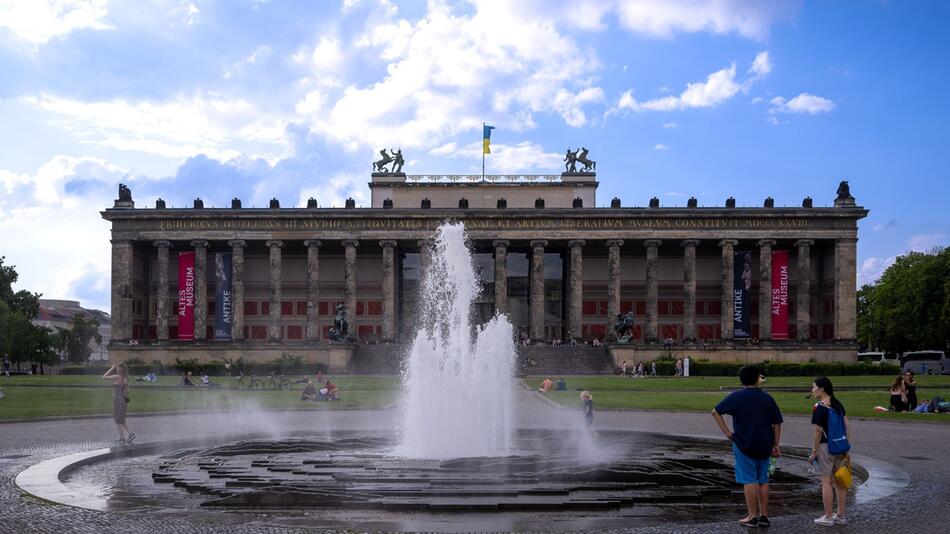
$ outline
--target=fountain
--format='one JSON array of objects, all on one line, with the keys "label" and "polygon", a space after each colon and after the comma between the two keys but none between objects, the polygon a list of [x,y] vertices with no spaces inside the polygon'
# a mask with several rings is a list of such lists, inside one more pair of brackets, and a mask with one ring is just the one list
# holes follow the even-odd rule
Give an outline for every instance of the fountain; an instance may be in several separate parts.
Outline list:
[{"label": "fountain", "polygon": [[505,315],[497,315],[484,325],[472,327],[471,320],[472,305],[480,290],[462,224],[445,224],[438,229],[432,256],[422,281],[420,327],[414,339],[405,365],[397,455],[414,458],[447,458],[506,455],[512,452],[513,403],[515,351],[512,326]]}]

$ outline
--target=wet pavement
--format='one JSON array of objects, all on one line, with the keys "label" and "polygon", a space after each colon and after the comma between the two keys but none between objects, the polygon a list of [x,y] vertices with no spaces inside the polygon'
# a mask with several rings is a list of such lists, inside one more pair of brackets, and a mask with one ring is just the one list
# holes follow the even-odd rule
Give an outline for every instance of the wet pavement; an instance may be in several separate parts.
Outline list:
[{"label": "wet pavement", "polygon": [[[229,512],[190,514],[158,514],[143,509],[111,510],[107,499],[102,511],[50,503],[24,493],[13,481],[18,473],[45,460],[111,447],[115,429],[109,418],[78,420],[0,424],[0,532],[261,532],[306,532],[345,529],[346,523],[315,529],[316,522],[307,520],[305,515],[289,522],[271,511],[252,515]],[[950,436],[950,427],[940,424],[853,420],[851,434],[857,456],[873,471],[897,467],[889,476],[894,485],[881,493],[894,493],[877,499],[872,492],[852,503],[848,512],[852,524],[832,528],[842,532],[905,529],[915,532],[945,532],[950,520],[950,510],[943,504],[950,501],[950,467],[939,451]],[[202,441],[208,448],[234,441],[236,437],[254,434],[280,440],[299,432],[333,436],[352,432],[392,433],[397,413],[391,410],[352,411],[280,412],[129,417],[130,428],[138,434],[135,447],[146,450],[150,444],[179,440]],[[682,505],[691,520],[646,521],[634,515],[603,522],[604,511],[578,511],[569,522],[538,512],[522,511],[508,515],[488,512],[469,516],[464,523],[479,530],[655,532],[737,532],[745,530],[734,523],[744,509],[740,496],[712,510],[686,502]],[[709,414],[631,412],[597,412],[595,426],[606,435],[612,430],[694,436],[718,442],[722,440]],[[519,423],[520,428],[573,431],[581,426],[581,412],[557,409],[538,400],[535,393],[521,392]],[[821,504],[816,497],[809,514],[807,502],[793,511],[777,503],[772,510],[772,532],[818,531],[812,520],[820,514]],[[443,523],[358,522],[365,530],[416,529],[427,526],[435,530],[457,530],[459,514],[449,514]],[[783,428],[783,445],[809,446],[811,430],[808,418],[789,415]],[[97,466],[83,467],[95,487]],[[109,496],[94,488],[85,495]],[[375,512],[367,511],[360,517],[371,520]],[[147,465],[149,474],[159,466]],[[121,461],[136,462],[132,457]]]}]

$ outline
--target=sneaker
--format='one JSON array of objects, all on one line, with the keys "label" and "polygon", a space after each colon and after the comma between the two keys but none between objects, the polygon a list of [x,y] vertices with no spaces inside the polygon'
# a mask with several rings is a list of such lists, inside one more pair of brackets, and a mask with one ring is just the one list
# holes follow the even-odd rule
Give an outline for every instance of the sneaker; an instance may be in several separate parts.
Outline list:
[{"label": "sneaker", "polygon": [[764,515],[763,515],[758,518],[758,526],[761,527],[769,527],[770,525],[770,521],[768,517]]},{"label": "sneaker", "polygon": [[844,516],[840,516],[836,513],[832,515],[832,521],[836,524],[843,525],[849,523],[848,519]]},{"label": "sneaker", "polygon": [[748,527],[750,528],[754,528],[758,527],[758,518],[756,517],[752,517],[751,519],[747,520],[739,520],[738,523],[742,526]]},{"label": "sneaker", "polygon": [[836,524],[832,518],[825,515],[823,515],[814,520],[814,524],[822,526],[833,526]]},{"label": "sneaker", "polygon": [[130,433],[126,441],[129,443],[130,443],[135,439],[136,435],[137,434],[131,433]]}]

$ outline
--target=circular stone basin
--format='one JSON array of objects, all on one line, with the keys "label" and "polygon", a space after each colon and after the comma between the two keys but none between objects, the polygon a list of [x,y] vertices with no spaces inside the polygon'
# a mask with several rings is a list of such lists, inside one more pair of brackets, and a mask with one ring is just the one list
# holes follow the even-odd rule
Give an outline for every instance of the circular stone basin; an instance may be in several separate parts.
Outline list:
[{"label": "circular stone basin", "polygon": [[[216,445],[123,456],[76,468],[63,480],[67,486],[105,498],[109,510],[209,518],[244,524],[383,530],[580,529],[628,527],[675,522],[707,521],[741,514],[743,507],[742,487],[734,483],[731,450],[686,439],[628,432],[602,432],[595,440],[587,434],[556,431],[521,430],[516,434],[516,452],[510,456],[449,459],[408,459],[392,455],[394,444],[390,436],[341,433],[279,439],[251,439]],[[818,485],[803,459],[783,457],[770,483],[773,516],[813,510],[820,501]]]}]

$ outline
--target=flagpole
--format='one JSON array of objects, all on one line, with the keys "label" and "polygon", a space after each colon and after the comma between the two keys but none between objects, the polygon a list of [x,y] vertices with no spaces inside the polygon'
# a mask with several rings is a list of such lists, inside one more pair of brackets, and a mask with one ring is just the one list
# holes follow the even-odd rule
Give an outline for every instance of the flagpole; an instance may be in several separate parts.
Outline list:
[{"label": "flagpole", "polygon": [[[486,181],[485,180],[485,153],[484,146],[483,146],[482,155],[482,182]],[[484,136],[485,124],[483,121],[483,145],[484,145]]]}]

